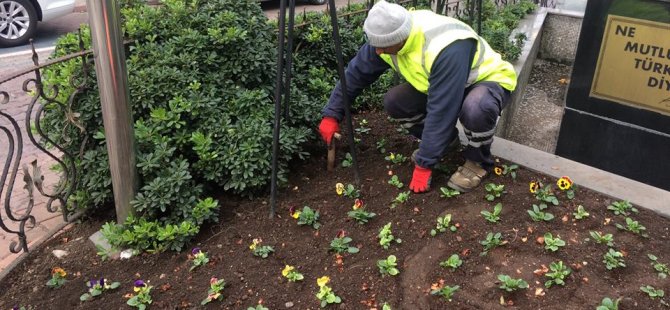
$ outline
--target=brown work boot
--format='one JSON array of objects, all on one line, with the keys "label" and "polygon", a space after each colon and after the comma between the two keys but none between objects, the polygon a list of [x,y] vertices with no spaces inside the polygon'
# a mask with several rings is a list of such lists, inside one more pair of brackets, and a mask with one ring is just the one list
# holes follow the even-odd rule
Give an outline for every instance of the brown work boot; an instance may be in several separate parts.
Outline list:
[{"label": "brown work boot", "polygon": [[467,192],[477,187],[486,176],[487,176],[488,172],[477,163],[469,160],[466,160],[465,164],[459,167],[458,167],[457,171],[453,174],[448,182],[448,186],[452,188],[461,192]]}]

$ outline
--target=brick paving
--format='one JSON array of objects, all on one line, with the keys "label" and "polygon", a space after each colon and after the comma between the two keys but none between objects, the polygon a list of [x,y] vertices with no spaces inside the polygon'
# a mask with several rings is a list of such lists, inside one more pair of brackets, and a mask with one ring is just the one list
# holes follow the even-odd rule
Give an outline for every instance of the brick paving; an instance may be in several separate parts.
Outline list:
[{"label": "brick paving", "polygon": [[[24,81],[30,78],[34,78],[34,74],[28,74],[0,85],[0,90],[9,93],[9,103],[0,106],[0,111],[11,116],[18,123],[22,140],[22,152],[13,186],[9,188],[12,170],[17,159],[18,146],[17,135],[10,121],[5,117],[0,117],[0,126],[10,130],[14,144],[13,154],[9,154],[9,139],[6,134],[0,134],[0,169],[4,168],[5,163],[11,162],[10,170],[0,195],[0,217],[2,221],[10,230],[17,231],[20,223],[10,219],[7,213],[7,207],[15,218],[20,218],[26,214],[30,199],[25,187],[23,168],[24,164],[32,174],[31,162],[36,160],[44,178],[43,182],[45,193],[52,193],[59,179],[60,175],[49,168],[55,165],[56,161],[33,145],[27,134],[25,122],[27,110],[32,98],[22,90]],[[30,215],[35,216],[35,226],[26,225],[26,234],[30,250],[30,245],[48,237],[50,231],[63,224],[63,218],[60,212],[52,213],[47,210],[46,205],[48,198],[42,195],[35,189],[33,194],[34,202]],[[19,56],[0,58],[0,78],[32,66],[31,53]],[[18,241],[18,235],[9,233],[0,228],[0,273],[20,255],[10,252],[10,245],[12,241]],[[45,51],[39,54],[41,61],[45,61],[51,51]],[[11,195],[7,196],[11,190]]]}]

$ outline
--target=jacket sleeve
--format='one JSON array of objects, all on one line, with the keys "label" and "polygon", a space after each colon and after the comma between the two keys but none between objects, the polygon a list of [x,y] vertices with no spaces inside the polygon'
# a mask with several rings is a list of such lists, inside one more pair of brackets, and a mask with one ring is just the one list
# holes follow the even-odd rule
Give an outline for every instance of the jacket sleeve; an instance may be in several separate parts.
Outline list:
[{"label": "jacket sleeve", "polygon": [[473,39],[455,41],[440,52],[433,64],[429,78],[429,84],[426,111],[426,116],[424,122],[424,127],[416,159],[417,164],[422,167],[431,168],[437,164],[451,141],[456,138],[458,133],[455,127],[457,122],[464,97],[465,87],[470,71],[473,58],[476,51],[476,44]]},{"label": "jacket sleeve", "polygon": [[[345,76],[347,84],[347,90],[349,98],[351,104],[361,92],[365,88],[376,81],[390,66],[376,54],[374,48],[366,43],[359,49],[357,54],[349,63],[345,71]],[[323,108],[322,113],[323,116],[333,117],[339,121],[343,120],[344,112],[344,101],[342,97],[341,85],[339,81],[332,92],[327,105]]]}]

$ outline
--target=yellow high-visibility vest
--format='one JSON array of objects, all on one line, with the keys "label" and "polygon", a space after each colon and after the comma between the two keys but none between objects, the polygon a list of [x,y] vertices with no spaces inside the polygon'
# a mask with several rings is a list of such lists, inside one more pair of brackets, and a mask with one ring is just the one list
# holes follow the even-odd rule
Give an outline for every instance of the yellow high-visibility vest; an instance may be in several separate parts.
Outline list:
[{"label": "yellow high-visibility vest", "polygon": [[499,83],[502,87],[510,91],[514,90],[517,82],[515,70],[509,62],[502,60],[501,55],[494,51],[484,39],[478,36],[476,32],[466,24],[456,19],[434,13],[427,10],[410,11],[412,19],[412,28],[409,36],[402,49],[395,55],[382,54],[381,58],[404,77],[414,88],[423,93],[427,93],[429,86],[429,77],[433,63],[441,51],[456,40],[473,39],[477,40],[477,50],[472,63],[466,86],[482,81],[490,81]]}]

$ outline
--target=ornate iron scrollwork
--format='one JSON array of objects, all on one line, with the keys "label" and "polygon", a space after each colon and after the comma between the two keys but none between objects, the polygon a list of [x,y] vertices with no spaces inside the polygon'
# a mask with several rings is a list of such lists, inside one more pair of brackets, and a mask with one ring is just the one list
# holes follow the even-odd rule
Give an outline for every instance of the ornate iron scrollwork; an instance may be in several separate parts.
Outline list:
[{"label": "ornate iron scrollwork", "polygon": [[[17,207],[12,205],[12,196],[23,152],[23,138],[22,129],[16,119],[6,111],[10,104],[10,93],[4,90],[0,91],[0,131],[6,135],[8,143],[7,155],[0,179],[0,197],[4,193],[3,205],[6,219],[14,223],[10,226],[0,217],[0,226],[6,233],[18,235],[18,242],[14,241],[10,244],[10,252],[17,253],[28,250],[26,230],[35,226],[36,219],[31,213],[35,204],[35,194],[38,193],[47,198],[46,205],[47,210],[52,213],[60,211],[65,221],[70,221],[75,217],[76,203],[72,202],[68,205],[68,199],[77,190],[78,182],[75,155],[81,156],[86,140],[85,130],[78,120],[79,114],[72,111],[73,104],[77,98],[87,87],[91,68],[90,51],[85,50],[80,32],[79,37],[79,52],[39,64],[39,56],[32,45],[32,53],[33,67],[4,78],[0,78],[0,88],[8,81],[24,76],[31,76],[22,83],[22,91],[31,98],[25,113],[24,129],[32,145],[56,162],[61,173],[59,181],[53,189],[49,190],[43,185],[44,177],[36,159],[29,166],[24,164],[22,168],[23,172],[24,189],[28,196],[27,205]],[[72,154],[47,135],[40,126],[43,114],[58,108],[65,116],[64,122],[79,129],[83,138],[79,145],[80,154]],[[70,76],[68,82],[75,90],[64,103],[58,100],[59,88],[55,85],[45,91],[41,69],[71,60],[81,62],[81,77]],[[24,207],[21,216],[15,210]],[[75,143],[79,141],[64,141],[68,143]],[[11,226],[19,226],[15,230]]]}]

